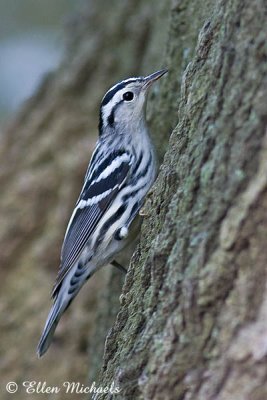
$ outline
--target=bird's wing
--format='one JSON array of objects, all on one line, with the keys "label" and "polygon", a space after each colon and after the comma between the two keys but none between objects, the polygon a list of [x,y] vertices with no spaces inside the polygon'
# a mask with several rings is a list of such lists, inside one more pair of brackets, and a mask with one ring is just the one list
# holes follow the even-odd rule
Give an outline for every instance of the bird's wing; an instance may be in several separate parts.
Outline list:
[{"label": "bird's wing", "polygon": [[99,221],[114,200],[118,192],[126,181],[129,170],[131,166],[131,158],[128,152],[121,150],[117,152],[110,153],[105,157],[100,158],[99,163],[94,163],[93,158],[87,171],[83,188],[72,215],[69,222],[62,247],[61,258],[61,263],[59,271],[52,293],[52,297],[56,296],[57,291],[63,279],[79,257],[90,237],[94,231]]}]

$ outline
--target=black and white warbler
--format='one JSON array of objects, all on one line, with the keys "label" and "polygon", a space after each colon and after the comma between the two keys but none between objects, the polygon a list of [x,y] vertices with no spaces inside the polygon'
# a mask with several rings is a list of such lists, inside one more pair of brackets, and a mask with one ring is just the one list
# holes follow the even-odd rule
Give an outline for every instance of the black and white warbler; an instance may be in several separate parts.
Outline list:
[{"label": "black and white warbler", "polygon": [[56,327],[62,315],[88,278],[98,269],[108,263],[113,263],[118,266],[115,260],[116,255],[133,240],[132,231],[138,231],[134,227],[145,197],[156,177],[156,159],[154,149],[149,137],[145,119],[145,108],[147,92],[152,83],[165,74],[168,70],[161,70],[146,77],[130,78],[115,85],[107,92],[101,102],[99,124],[99,138],[86,173],[82,189],[66,231],[61,253],[61,263],[58,275],[52,293],[54,302],[47,319],[36,353],[41,357],[49,347]]}]

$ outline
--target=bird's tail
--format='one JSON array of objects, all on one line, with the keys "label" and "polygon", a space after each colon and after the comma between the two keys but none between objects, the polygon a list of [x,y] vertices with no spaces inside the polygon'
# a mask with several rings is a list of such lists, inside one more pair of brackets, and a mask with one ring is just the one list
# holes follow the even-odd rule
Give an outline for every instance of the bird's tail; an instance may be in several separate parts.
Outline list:
[{"label": "bird's tail", "polygon": [[50,345],[56,328],[59,321],[68,304],[67,305],[65,301],[61,301],[63,300],[61,296],[58,296],[55,301],[51,309],[47,318],[45,326],[37,348],[37,354],[39,358],[46,352]]},{"label": "bird's tail", "polygon": [[37,353],[38,357],[42,357],[49,347],[53,338],[54,333],[58,323],[62,315],[69,306],[78,293],[81,288],[87,279],[93,274],[95,270],[95,266],[92,264],[86,266],[86,268],[80,268],[79,262],[66,276],[63,280],[61,284],[54,290],[53,295],[54,299],[54,303],[51,309],[47,318],[45,326],[37,348]]}]

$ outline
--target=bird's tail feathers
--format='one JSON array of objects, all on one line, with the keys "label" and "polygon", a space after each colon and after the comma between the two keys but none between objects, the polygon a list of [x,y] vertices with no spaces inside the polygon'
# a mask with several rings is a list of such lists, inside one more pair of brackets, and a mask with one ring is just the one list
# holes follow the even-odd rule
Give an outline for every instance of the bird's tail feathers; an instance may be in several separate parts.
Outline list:
[{"label": "bird's tail feathers", "polygon": [[48,315],[44,329],[37,348],[37,354],[39,358],[46,352],[50,345],[53,338],[54,333],[58,323],[62,315],[76,296],[83,285],[88,278],[92,275],[95,270],[95,265],[90,265],[80,271],[78,266],[70,273],[65,277],[62,283],[54,295],[54,303]]},{"label": "bird's tail feathers", "polygon": [[48,315],[44,329],[38,345],[37,348],[37,354],[39,358],[42,357],[49,347],[53,338],[54,333],[58,323],[63,313],[67,307],[67,304],[58,297],[57,298]]}]

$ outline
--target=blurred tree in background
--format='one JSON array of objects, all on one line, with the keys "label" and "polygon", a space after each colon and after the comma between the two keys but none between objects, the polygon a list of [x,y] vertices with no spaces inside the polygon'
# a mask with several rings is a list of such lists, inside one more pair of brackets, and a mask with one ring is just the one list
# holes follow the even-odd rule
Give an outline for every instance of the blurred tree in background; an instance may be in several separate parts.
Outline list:
[{"label": "blurred tree in background", "polygon": [[[0,137],[1,169],[0,173],[1,187],[0,205],[1,209],[0,245],[1,263],[1,309],[0,374],[3,382],[14,381],[20,383],[25,380],[46,381],[50,385],[57,385],[67,380],[85,383],[93,380],[93,368],[90,359],[102,360],[104,345],[104,338],[111,325],[103,326],[103,341],[88,360],[87,349],[88,337],[95,329],[95,313],[99,309],[98,302],[102,301],[109,281],[117,283],[117,292],[121,289],[124,277],[116,270],[113,275],[108,267],[93,277],[60,324],[52,349],[42,360],[37,360],[35,352],[36,346],[51,303],[49,296],[59,263],[60,250],[66,226],[81,187],[85,170],[97,137],[99,103],[106,90],[116,82],[132,75],[152,72],[163,64],[162,55],[168,30],[168,4],[156,4],[152,11],[150,2],[125,1],[122,5],[115,1],[83,2],[81,10],[66,20],[66,51],[58,69],[48,74],[35,94],[24,105],[13,119]],[[167,126],[160,130],[166,144],[171,127]],[[112,314],[115,318],[119,302],[116,294]],[[3,392],[0,398],[9,398],[10,394]],[[65,399],[64,393],[60,393],[56,399]],[[16,395],[21,399],[22,391]],[[162,26],[158,32],[155,26]]]},{"label": "blurred tree in background", "polygon": [[[1,224],[0,233],[1,275],[1,377],[4,382],[34,380],[59,385],[66,380],[90,384],[97,378],[100,386],[110,385],[113,380],[121,389],[119,399],[243,399],[262,400],[267,398],[266,371],[266,298],[267,177],[266,98],[267,90],[266,5],[263,0],[207,1],[200,3],[181,0],[165,1],[129,0],[122,2],[86,1],[80,11],[68,23],[65,55],[57,70],[46,77],[38,90],[15,117],[1,137]],[[86,167],[97,133],[98,105],[107,88],[115,82],[132,75],[149,73],[161,67],[169,67],[169,74],[151,94],[148,111],[149,124],[161,158],[166,152],[157,181],[146,205],[148,216],[144,221],[141,240],[125,278],[107,266],[89,281],[60,324],[53,346],[43,360],[36,360],[35,349],[50,303],[48,296],[58,266],[61,243],[69,216],[80,189]],[[66,395],[62,392],[55,398],[64,400]]]}]

